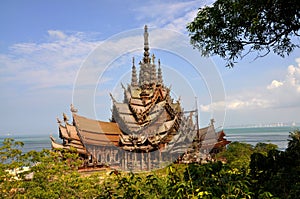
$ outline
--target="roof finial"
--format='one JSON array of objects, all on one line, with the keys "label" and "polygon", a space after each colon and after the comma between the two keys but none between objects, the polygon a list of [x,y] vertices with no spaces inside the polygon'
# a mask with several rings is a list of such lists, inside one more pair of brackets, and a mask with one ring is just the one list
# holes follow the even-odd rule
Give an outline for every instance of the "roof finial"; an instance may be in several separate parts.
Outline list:
[{"label": "roof finial", "polygon": [[60,124],[63,122],[57,117],[56,120],[57,118],[57,123]]},{"label": "roof finial", "polygon": [[63,113],[63,116],[64,122],[67,122],[69,119],[65,113]]},{"label": "roof finial", "polygon": [[132,87],[137,86],[138,86],[138,84],[137,81],[138,83],[137,77],[135,64],[135,60],[133,56],[132,61],[132,74],[131,85]]},{"label": "roof finial", "polygon": [[152,64],[150,74],[150,83],[153,85],[155,85],[157,82],[156,65],[155,64],[155,56],[156,55],[152,54]]},{"label": "roof finial", "polygon": [[153,65],[155,62],[155,58],[156,58],[154,54],[152,54],[152,61]]},{"label": "roof finial", "polygon": [[79,110],[75,108],[73,104],[71,104],[70,107],[70,111],[73,113],[77,113],[78,111]]},{"label": "roof finial", "polygon": [[113,102],[117,102],[116,101],[111,93],[109,93],[110,96]]},{"label": "roof finial", "polygon": [[158,68],[157,79],[157,83],[161,85],[163,84],[162,69],[161,71],[160,59],[158,59]]},{"label": "roof finial", "polygon": [[145,63],[149,63],[149,51],[148,53],[149,49],[148,34],[148,29],[147,25],[145,25],[144,30],[144,60],[143,58],[144,62]]}]

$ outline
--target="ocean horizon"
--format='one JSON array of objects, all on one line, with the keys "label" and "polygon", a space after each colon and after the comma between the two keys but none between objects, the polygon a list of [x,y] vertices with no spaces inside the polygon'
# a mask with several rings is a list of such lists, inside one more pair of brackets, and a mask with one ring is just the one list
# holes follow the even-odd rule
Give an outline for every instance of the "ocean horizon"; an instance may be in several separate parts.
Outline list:
[{"label": "ocean horizon", "polygon": [[277,145],[279,150],[284,150],[286,149],[288,145],[289,134],[295,130],[299,129],[299,126],[281,126],[279,127],[248,127],[228,128],[224,128],[224,131],[228,140],[233,142],[235,141],[242,142],[250,144],[254,146],[259,142],[264,143],[272,143],[276,145]]},{"label": "ocean horizon", "polygon": [[[223,129],[226,135],[227,140],[234,142],[236,141],[250,144],[254,146],[259,142],[266,143],[272,143],[278,146],[278,150],[284,150],[287,148],[289,136],[290,132],[300,128],[297,126],[284,126],[282,127],[249,127],[227,128]],[[23,134],[25,135],[19,134],[8,134],[4,135],[0,135],[0,146],[2,146],[3,140],[6,138],[12,138],[16,141],[20,141],[24,143],[24,146],[20,149],[25,153],[32,150],[40,151],[43,149],[51,149],[51,145],[50,134],[43,134],[37,135]],[[58,142],[62,141],[58,138],[58,134],[56,135],[52,135]]]}]

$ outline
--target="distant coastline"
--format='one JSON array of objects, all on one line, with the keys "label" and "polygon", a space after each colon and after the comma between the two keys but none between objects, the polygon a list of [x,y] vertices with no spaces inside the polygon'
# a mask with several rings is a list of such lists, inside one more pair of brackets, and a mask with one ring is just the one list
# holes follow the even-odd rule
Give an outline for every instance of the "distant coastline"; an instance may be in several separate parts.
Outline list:
[{"label": "distant coastline", "polygon": [[294,127],[299,128],[300,126],[300,122],[296,122],[292,121],[294,122],[284,122],[268,123],[251,124],[235,125],[229,125],[224,127],[224,129],[241,128],[264,128],[268,127],[272,128],[273,127]]},{"label": "distant coastline", "polygon": [[245,127],[224,128],[228,140],[233,141],[244,142],[253,145],[257,144],[259,142],[276,144],[278,146],[279,150],[285,150],[287,147],[290,132],[292,132],[297,129],[299,129],[299,126],[266,126],[258,126],[252,127],[248,126],[246,127]]}]

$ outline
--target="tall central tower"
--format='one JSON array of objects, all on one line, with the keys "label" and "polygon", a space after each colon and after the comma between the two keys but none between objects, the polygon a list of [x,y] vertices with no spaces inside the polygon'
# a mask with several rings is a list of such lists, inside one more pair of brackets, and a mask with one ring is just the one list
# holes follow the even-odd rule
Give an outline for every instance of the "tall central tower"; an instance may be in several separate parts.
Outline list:
[{"label": "tall central tower", "polygon": [[[146,25],[144,28],[144,55],[143,60],[139,63],[140,65],[139,81],[139,85],[141,88],[145,88],[154,86],[158,83],[157,80],[158,78],[156,68],[155,57],[154,53],[150,58],[149,47],[149,38],[148,29]],[[160,61],[158,61],[159,67],[160,68]],[[161,69],[158,70],[160,70],[160,77],[161,75]],[[162,79],[162,77],[159,78]]]},{"label": "tall central tower", "polygon": [[[117,102],[113,97],[113,106],[112,121],[116,122],[122,131],[123,133],[122,137],[124,149],[130,148],[128,149],[145,150],[156,150],[162,147],[169,142],[179,129],[182,114],[182,110],[179,101],[174,103],[170,95],[170,89],[164,86],[162,72],[160,65],[160,60],[156,63],[155,56],[154,54],[150,55],[148,26],[144,26],[144,51],[142,60],[139,63],[139,76],[137,79],[137,69],[135,65],[135,58],[132,59],[132,72],[131,83],[125,88],[124,86],[124,98],[123,102]],[[137,136],[136,143],[131,143],[129,140],[133,138],[129,136]],[[158,68],[157,70],[156,64],[158,64]]]}]

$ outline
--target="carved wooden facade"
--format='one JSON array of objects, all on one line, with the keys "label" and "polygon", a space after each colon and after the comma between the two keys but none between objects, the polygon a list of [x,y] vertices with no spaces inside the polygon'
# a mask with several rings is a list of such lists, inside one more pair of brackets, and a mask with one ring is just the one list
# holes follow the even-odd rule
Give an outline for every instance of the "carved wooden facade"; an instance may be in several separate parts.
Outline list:
[{"label": "carved wooden facade", "polygon": [[139,75],[133,58],[132,64],[132,72],[131,83],[126,87],[122,85],[124,92],[124,100],[118,103],[111,94],[113,107],[112,112],[112,117],[110,122],[99,121],[87,118],[79,115],[72,105],[71,109],[73,121],[70,124],[66,115],[64,113],[64,122],[59,121],[59,136],[63,141],[59,145],[52,137],[52,148],[58,148],[73,149],[79,153],[85,160],[87,165],[106,165],[117,168],[121,168],[126,170],[147,169],[159,168],[165,164],[178,160],[188,160],[199,161],[201,158],[201,149],[208,149],[208,153],[217,146],[222,147],[229,143],[224,137],[224,132],[218,136],[212,122],[208,127],[199,129],[198,124],[194,122],[196,112],[191,112],[189,116],[185,115],[179,101],[174,102],[170,95],[170,89],[164,86],[162,72],[159,58],[156,64],[155,55],[150,56],[147,25],[145,26],[144,35],[144,57],[139,63]]}]

